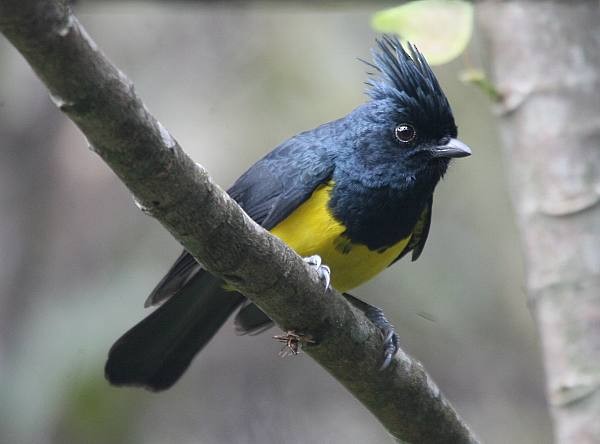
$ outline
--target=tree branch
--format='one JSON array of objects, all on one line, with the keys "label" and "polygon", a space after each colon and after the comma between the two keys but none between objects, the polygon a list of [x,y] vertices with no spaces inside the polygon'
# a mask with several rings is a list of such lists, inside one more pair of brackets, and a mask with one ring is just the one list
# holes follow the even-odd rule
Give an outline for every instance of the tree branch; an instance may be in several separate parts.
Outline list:
[{"label": "tree branch", "polygon": [[505,98],[500,121],[512,187],[513,200],[517,214],[527,262],[527,286],[532,309],[537,321],[544,350],[548,397],[553,416],[557,443],[585,443],[600,442],[600,296],[600,100],[598,94],[600,87],[600,8],[596,0],[573,2],[484,2],[480,12],[481,22],[489,37],[493,65],[499,88]]},{"label": "tree branch", "polygon": [[301,331],[313,337],[318,343],[305,347],[307,352],[360,400],[398,440],[427,443],[441,442],[472,443],[477,441],[419,363],[400,350],[387,371],[378,371],[382,356],[382,336],[369,321],[334,291],[323,296],[323,287],[316,274],[291,250],[251,220],[223,190],[213,183],[206,171],[191,160],[165,128],[151,115],[135,92],[132,84],[100,51],[65,3],[45,0],[0,0],[0,30],[24,56],[47,87],[56,105],[75,122],[87,138],[91,149],[101,156],[131,191],[141,206],[157,220],[212,273],[233,285],[262,309],[283,329]]}]

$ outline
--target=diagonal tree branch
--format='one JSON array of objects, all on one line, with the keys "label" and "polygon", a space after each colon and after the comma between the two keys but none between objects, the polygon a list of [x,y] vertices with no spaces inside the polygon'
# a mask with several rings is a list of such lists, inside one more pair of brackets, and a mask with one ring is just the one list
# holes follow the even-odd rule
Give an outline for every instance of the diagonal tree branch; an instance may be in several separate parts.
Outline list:
[{"label": "diagonal tree branch", "polygon": [[55,104],[77,124],[87,138],[90,146],[113,170],[131,191],[140,205],[166,228],[211,272],[230,283],[259,306],[283,329],[301,331],[313,337],[317,343],[306,347],[307,352],[360,400],[398,440],[422,443],[446,442],[459,443],[476,443],[476,439],[418,362],[400,350],[387,371],[378,371],[382,356],[382,337],[372,324],[337,293],[332,291],[323,296],[323,287],[315,273],[291,250],[251,220],[223,190],[213,183],[206,171],[191,160],[165,128],[151,115],[135,92],[132,83],[103,55],[64,2],[43,0],[0,0],[0,30],[22,54],[48,88]]}]

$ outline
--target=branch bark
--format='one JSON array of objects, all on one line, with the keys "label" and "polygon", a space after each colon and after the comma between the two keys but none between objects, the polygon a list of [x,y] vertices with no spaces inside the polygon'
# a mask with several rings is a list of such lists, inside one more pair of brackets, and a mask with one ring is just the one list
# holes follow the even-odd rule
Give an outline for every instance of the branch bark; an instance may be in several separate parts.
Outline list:
[{"label": "branch bark", "polygon": [[76,123],[87,138],[90,147],[108,164],[134,195],[141,207],[155,218],[211,272],[227,281],[258,305],[283,329],[301,331],[313,337],[318,343],[306,347],[306,352],[325,368],[370,410],[396,439],[409,442],[430,443],[438,442],[475,443],[476,439],[427,374],[421,364],[400,351],[387,371],[378,372],[382,357],[382,337],[364,315],[349,305],[341,295],[332,291],[324,296],[322,284],[315,273],[291,250],[251,220],[223,190],[213,183],[205,170],[190,159],[171,135],[149,112],[135,92],[132,83],[103,55],[64,2],[41,0],[0,0],[0,30],[22,54],[48,88],[55,104]]},{"label": "branch bark", "polygon": [[600,443],[600,292],[600,98],[600,9],[598,1],[573,2],[486,2],[480,8],[481,22],[489,38],[495,76],[504,99],[500,121],[515,206],[522,236],[527,266],[527,287],[532,309],[537,320],[544,351],[548,397],[554,420],[556,438],[559,443]]}]

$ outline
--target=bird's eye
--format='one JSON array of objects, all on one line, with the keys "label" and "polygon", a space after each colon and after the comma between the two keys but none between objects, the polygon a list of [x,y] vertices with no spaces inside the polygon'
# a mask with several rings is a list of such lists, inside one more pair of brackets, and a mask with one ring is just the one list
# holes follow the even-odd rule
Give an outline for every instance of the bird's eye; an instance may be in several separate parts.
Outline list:
[{"label": "bird's eye", "polygon": [[399,124],[395,129],[395,136],[400,142],[404,143],[408,143],[412,141],[416,138],[416,132],[413,126],[409,124]]}]

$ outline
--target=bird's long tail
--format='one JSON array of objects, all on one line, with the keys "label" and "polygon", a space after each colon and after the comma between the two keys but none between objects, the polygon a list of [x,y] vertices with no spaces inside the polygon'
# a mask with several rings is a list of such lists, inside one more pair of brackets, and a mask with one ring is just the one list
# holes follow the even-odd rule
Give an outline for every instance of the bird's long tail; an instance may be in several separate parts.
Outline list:
[{"label": "bird's long tail", "polygon": [[124,334],[111,348],[105,368],[105,375],[109,382],[115,385],[127,385],[142,386],[155,391],[167,389],[177,381],[188,367],[194,357],[210,340],[237,307],[244,301],[244,297],[238,293],[224,290],[222,282],[205,271],[200,271],[183,288],[147,317]]}]

